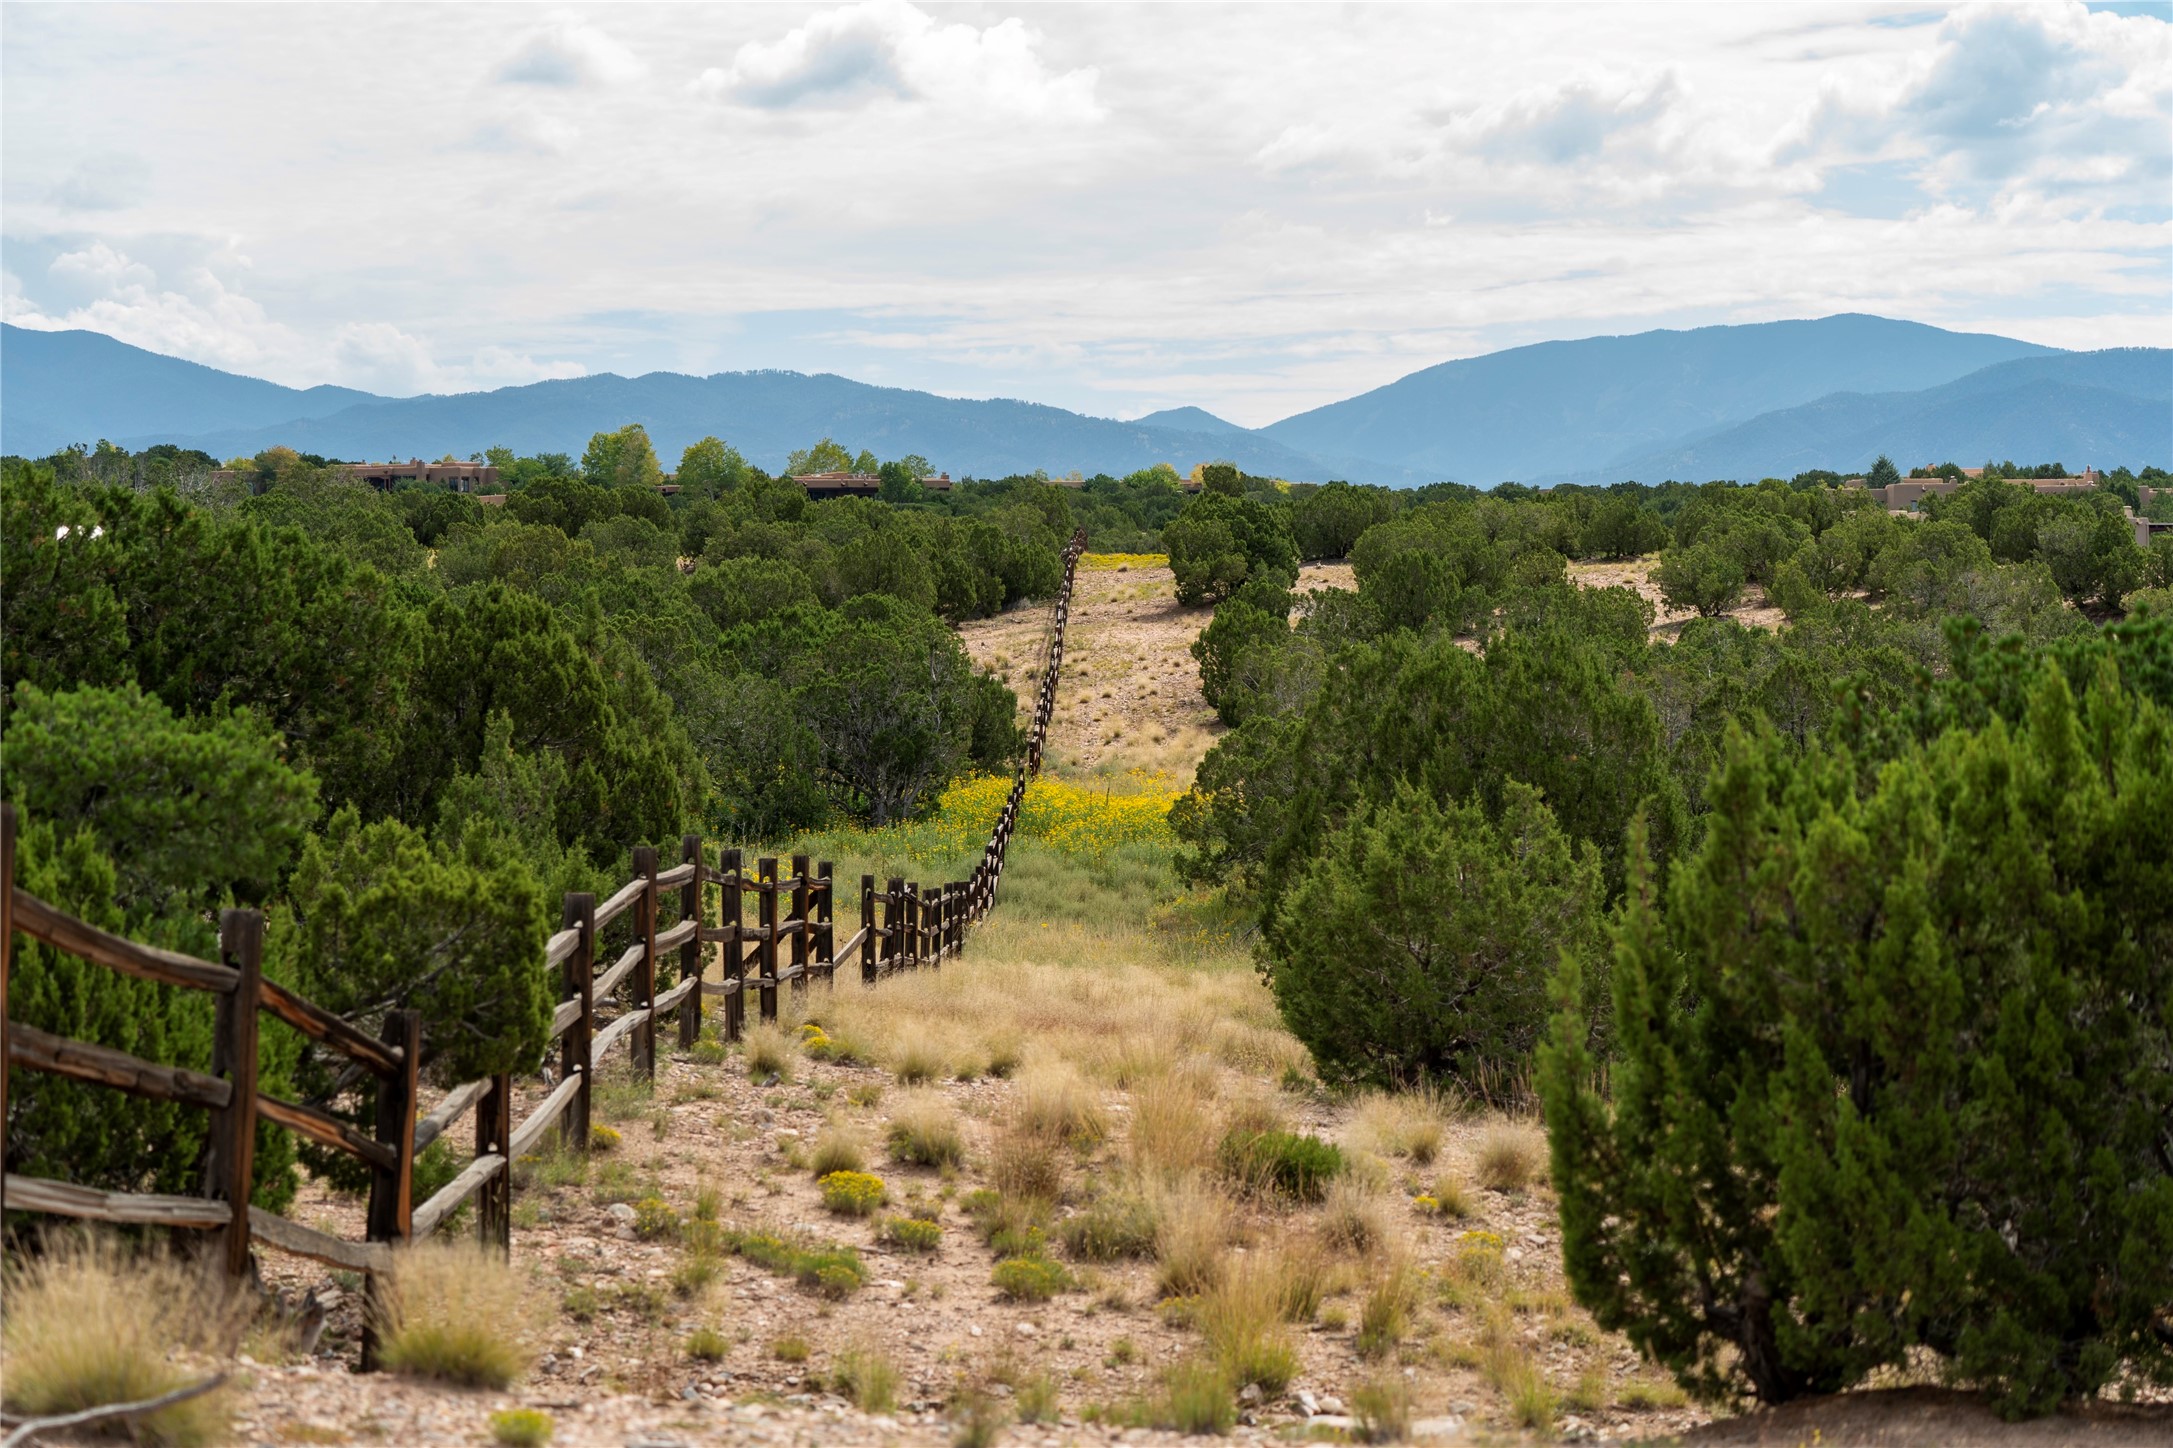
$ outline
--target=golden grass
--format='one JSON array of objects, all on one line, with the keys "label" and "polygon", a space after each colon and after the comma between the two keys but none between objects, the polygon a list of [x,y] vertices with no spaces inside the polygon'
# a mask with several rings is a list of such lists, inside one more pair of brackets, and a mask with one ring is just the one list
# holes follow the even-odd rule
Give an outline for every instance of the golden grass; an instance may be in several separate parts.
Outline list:
[{"label": "golden grass", "polygon": [[1281,1258],[1249,1253],[1222,1272],[1219,1279],[1201,1295],[1194,1317],[1213,1360],[1234,1387],[1256,1384],[1271,1397],[1280,1394],[1297,1372],[1298,1362],[1293,1340],[1285,1324],[1287,1299],[1286,1264]]},{"label": "golden grass", "polygon": [[1403,1234],[1391,1199],[1364,1178],[1345,1175],[1329,1183],[1317,1221],[1322,1242],[1334,1250],[1359,1258],[1370,1258],[1400,1246]]},{"label": "golden grass", "polygon": [[1557,1397],[1531,1353],[1517,1337],[1509,1314],[1498,1307],[1489,1312],[1480,1340],[1482,1376],[1503,1396],[1509,1418],[1515,1425],[1546,1433],[1552,1429],[1558,1409]]},{"label": "golden grass", "polygon": [[792,1063],[798,1044],[780,1023],[762,1022],[747,1028],[743,1038],[744,1059],[750,1077],[759,1080],[773,1078],[782,1081],[791,1079]]},{"label": "golden grass", "polygon": [[1474,1176],[1483,1187],[1504,1192],[1518,1192],[1546,1178],[1548,1163],[1548,1143],[1543,1130],[1534,1123],[1503,1118],[1490,1123],[1483,1132],[1476,1153]]},{"label": "golden grass", "polygon": [[1084,1150],[1100,1143],[1108,1133],[1108,1117],[1096,1091],[1070,1062],[1056,1061],[1030,1068],[1021,1076],[1013,1108],[1013,1128],[1052,1141],[1060,1141]]},{"label": "golden grass", "polygon": [[821,1178],[836,1172],[859,1172],[864,1170],[867,1162],[869,1145],[865,1131],[854,1123],[831,1119],[817,1134],[809,1159],[809,1169],[814,1177]]},{"label": "golden grass", "polygon": [[1006,1198],[1054,1203],[1061,1197],[1065,1183],[1068,1153],[1062,1142],[1036,1131],[1015,1115],[998,1127],[988,1162],[990,1183]]},{"label": "golden grass", "polygon": [[[0,1329],[0,1389],[10,1410],[28,1416],[57,1415],[111,1403],[156,1398],[211,1374],[172,1361],[176,1351],[230,1352],[247,1317],[246,1304],[196,1269],[162,1254],[132,1255],[103,1234],[53,1236],[47,1254],[10,1267],[4,1282],[6,1314]],[[233,1411],[229,1392],[224,1388],[137,1420],[146,1441],[186,1448],[225,1439]]]},{"label": "golden grass", "polygon": [[1212,1168],[1221,1134],[1214,1103],[1214,1068],[1196,1061],[1140,1081],[1130,1093],[1131,1123],[1127,1146],[1135,1170],[1171,1177]]},{"label": "golden grass", "polygon": [[1410,1331],[1412,1318],[1421,1299],[1421,1278],[1408,1258],[1397,1252],[1384,1259],[1370,1283],[1361,1308],[1356,1347],[1362,1358],[1377,1359],[1392,1351]]},{"label": "golden grass", "polygon": [[899,1098],[892,1107],[885,1137],[893,1160],[913,1165],[939,1167],[963,1165],[966,1154],[958,1113],[939,1093],[919,1090]]},{"label": "golden grass", "polygon": [[502,1389],[526,1372],[539,1346],[543,1322],[539,1298],[529,1279],[496,1254],[475,1243],[425,1243],[400,1251],[386,1283],[380,1324],[382,1361],[387,1369],[410,1376],[468,1386]]},{"label": "golden grass", "polygon": [[1233,1203],[1195,1179],[1162,1190],[1158,1198],[1155,1249],[1157,1264],[1156,1291],[1164,1297],[1193,1297],[1210,1290],[1220,1281],[1225,1265],[1225,1251],[1234,1214]]},{"label": "golden grass", "polygon": [[1356,1149],[1387,1157],[1402,1157],[1421,1167],[1433,1163],[1446,1139],[1448,1109],[1444,1100],[1430,1089],[1393,1093],[1370,1092],[1359,1101],[1346,1134],[1346,1143]]}]

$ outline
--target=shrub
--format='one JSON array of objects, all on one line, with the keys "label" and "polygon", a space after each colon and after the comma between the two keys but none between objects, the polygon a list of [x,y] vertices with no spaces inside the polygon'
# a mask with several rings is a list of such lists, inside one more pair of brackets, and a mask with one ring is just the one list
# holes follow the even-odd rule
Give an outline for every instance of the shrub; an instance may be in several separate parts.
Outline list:
[{"label": "shrub", "polygon": [[709,1328],[699,1328],[690,1334],[685,1347],[688,1356],[699,1361],[714,1362],[723,1360],[729,1354],[730,1344],[721,1332]]},{"label": "shrub", "polygon": [[866,1173],[854,1171],[836,1171],[823,1176],[819,1183],[825,1208],[836,1214],[862,1217],[869,1216],[887,1200],[887,1191],[881,1179]]},{"label": "shrub", "polygon": [[1424,1079],[1458,1082],[1477,1091],[1524,1067],[1548,1019],[1547,984],[1562,952],[1596,960],[1603,893],[1599,854],[1590,845],[1574,846],[1536,790],[1509,779],[1497,821],[1479,801],[1445,804],[1410,785],[1356,813],[1301,865],[1263,924],[1267,979],[1286,1024],[1311,1053],[1324,1079],[1388,1086]]},{"label": "shrub", "polygon": [[539,1448],[551,1440],[554,1430],[554,1421],[548,1413],[534,1409],[509,1409],[492,1413],[489,1420],[493,1440],[510,1448]]},{"label": "shrub", "polygon": [[1547,1165],[1547,1143],[1544,1131],[1529,1123],[1502,1121],[1490,1125],[1482,1136],[1475,1164],[1475,1174],[1483,1187],[1504,1192],[1522,1191],[1534,1181],[1545,1178]]},{"label": "shrub", "polygon": [[622,1135],[615,1127],[602,1124],[591,1124],[589,1147],[595,1151],[610,1151],[622,1144]]},{"label": "shrub", "polygon": [[1428,1165],[1436,1158],[1446,1134],[1443,1104],[1433,1091],[1422,1089],[1408,1092],[1367,1094],[1355,1112],[1352,1134],[1358,1147],[1383,1155],[1405,1157],[1418,1166]]},{"label": "shrub", "polygon": [[[202,1376],[169,1360],[177,1347],[229,1351],[243,1321],[239,1304],[219,1294],[196,1270],[164,1256],[129,1258],[110,1237],[55,1233],[44,1256],[9,1261],[5,1279],[6,1313],[0,1324],[5,1402],[12,1411],[27,1416],[58,1415],[113,1403],[154,1398],[189,1384]],[[186,1448],[225,1440],[232,1409],[228,1390],[222,1389],[135,1420],[148,1441]]]},{"label": "shrub", "polygon": [[533,1295],[527,1280],[490,1251],[472,1244],[419,1245],[399,1253],[386,1283],[379,1322],[381,1360],[387,1369],[410,1376],[474,1387],[504,1389],[524,1372],[534,1357],[538,1324]]},{"label": "shrub", "polygon": [[830,1379],[832,1389],[862,1412],[884,1414],[894,1411],[899,1374],[897,1367],[878,1346],[856,1344],[839,1353],[833,1364]]},{"label": "shrub", "polygon": [[1153,1256],[1159,1219],[1154,1202],[1138,1189],[1117,1188],[1098,1194],[1086,1208],[1058,1224],[1058,1235],[1073,1256],[1090,1262]]},{"label": "shrub", "polygon": [[985,1393],[974,1391],[966,1394],[955,1406],[951,1439],[954,1448],[993,1448],[1008,1420],[1007,1412],[1000,1403]]},{"label": "shrub", "polygon": [[1393,1262],[1373,1280],[1362,1305],[1356,1345],[1360,1357],[1370,1359],[1384,1356],[1403,1340],[1409,1330],[1411,1313],[1417,1294],[1416,1276],[1407,1263]]},{"label": "shrub", "polygon": [[1436,1179],[1426,1196],[1419,1199],[1423,1203],[1430,1203],[1428,1209],[1442,1216],[1460,1220],[1470,1217],[1473,1210],[1470,1195],[1460,1178],[1444,1173]]},{"label": "shrub", "polygon": [[1218,603],[1253,577],[1269,576],[1287,585],[1297,577],[1297,549],[1281,512],[1253,499],[1203,492],[1188,502],[1179,516],[1164,526],[1162,532],[1180,603],[1189,606]]},{"label": "shrub", "polygon": [[794,1041],[775,1023],[763,1023],[748,1029],[744,1036],[744,1058],[750,1079],[758,1083],[772,1083],[790,1080]]},{"label": "shrub", "polygon": [[[1950,729],[1876,769],[1839,745],[1808,750],[1731,725],[1706,792],[1712,810],[1699,848],[1667,871],[1666,910],[1641,839],[1615,935],[1614,1014],[1624,1025],[1605,1098],[1579,1030],[1559,1024],[1541,1068],[1569,1278],[1580,1302],[1701,1394],[1745,1385],[1765,1402],[1844,1389],[1924,1348],[1948,1357],[1957,1376],[1990,1385],[2006,1412],[2037,1412],[2116,1378],[2173,1372],[2173,1347],[2151,1325],[2173,1292],[2173,1186],[2162,1148],[2173,1092],[2165,1001],[2173,998],[2173,892],[2138,882],[2173,878],[2173,740],[2159,706],[2122,690],[2109,657],[2079,705],[2057,667],[2015,671],[2015,718]],[[1587,987],[1571,965],[1560,986],[1567,1019]]]},{"label": "shrub", "polygon": [[1226,1435],[1236,1424],[1235,1388],[1219,1366],[1211,1362],[1193,1361],[1178,1364],[1167,1373],[1161,1395],[1151,1412],[1156,1426],[1193,1435]]},{"label": "shrub", "polygon": [[940,1245],[942,1229],[938,1222],[912,1217],[894,1217],[886,1218],[880,1232],[885,1242],[916,1253],[934,1253]]},{"label": "shrub", "polygon": [[1025,1425],[1056,1421],[1060,1415],[1059,1385],[1053,1375],[1043,1370],[1014,1384],[1014,1405],[1018,1421]]},{"label": "shrub", "polygon": [[634,1232],[641,1240],[656,1240],[676,1238],[681,1230],[681,1218],[677,1210],[658,1197],[646,1197],[635,1204]]},{"label": "shrub", "polygon": [[1044,1301],[1073,1285],[1070,1274],[1060,1264],[1042,1257],[1018,1256],[997,1263],[992,1274],[992,1283],[1004,1297],[1019,1301]]},{"label": "shrub", "polygon": [[1067,1165],[1061,1144],[1011,1121],[998,1131],[989,1162],[990,1180],[1006,1198],[1054,1202],[1062,1193]]},{"label": "shrub", "polygon": [[898,1162],[931,1167],[958,1166],[965,1162],[965,1147],[956,1112],[936,1094],[917,1093],[898,1102],[893,1108],[886,1135],[890,1155]]},{"label": "shrub", "polygon": [[1224,1169],[1234,1180],[1254,1189],[1271,1191],[1299,1201],[1319,1201],[1326,1193],[1328,1184],[1344,1171],[1346,1163],[1341,1150],[1317,1137],[1276,1130],[1233,1133],[1222,1142],[1221,1158]]},{"label": "shrub", "polygon": [[809,1160],[810,1171],[819,1178],[842,1172],[861,1172],[866,1164],[866,1141],[859,1129],[842,1123],[830,1122],[818,1134]]}]

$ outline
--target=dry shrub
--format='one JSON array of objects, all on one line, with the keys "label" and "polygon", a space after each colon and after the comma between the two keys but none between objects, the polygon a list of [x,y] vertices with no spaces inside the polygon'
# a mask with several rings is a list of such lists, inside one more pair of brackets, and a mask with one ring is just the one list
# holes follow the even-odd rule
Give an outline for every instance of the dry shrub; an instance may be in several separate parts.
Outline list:
[{"label": "dry shrub", "polygon": [[743,1038],[744,1059],[750,1078],[760,1081],[773,1078],[781,1081],[790,1079],[796,1043],[794,1038],[778,1023],[759,1023],[747,1029]]},{"label": "dry shrub", "polygon": [[1329,1248],[1356,1257],[1370,1257],[1397,1246],[1400,1240],[1396,1216],[1387,1197],[1360,1178],[1346,1176],[1329,1183],[1316,1227],[1321,1239]]},{"label": "dry shrub", "polygon": [[1221,1279],[1230,1225],[1234,1215],[1233,1203],[1194,1180],[1163,1191],[1159,1198],[1155,1248],[1157,1264],[1156,1292],[1165,1297],[1193,1297],[1210,1289]]},{"label": "dry shrub", "polygon": [[815,1177],[820,1178],[839,1172],[861,1172],[867,1164],[868,1143],[865,1131],[851,1123],[833,1120],[826,1123],[817,1136],[809,1160],[809,1168]]},{"label": "dry shrub", "polygon": [[1171,1176],[1208,1169],[1215,1159],[1220,1133],[1212,1101],[1212,1080],[1203,1082],[1200,1071],[1177,1071],[1146,1079],[1133,1090],[1131,1101],[1130,1155],[1135,1168],[1143,1173],[1158,1173]]},{"label": "dry shrub", "polygon": [[1361,1100],[1353,1116],[1348,1135],[1349,1143],[1358,1150],[1388,1157],[1403,1157],[1420,1166],[1431,1164],[1440,1152],[1446,1133],[1446,1113],[1444,1101],[1430,1089],[1391,1094],[1371,1093]]},{"label": "dry shrub", "polygon": [[[0,1381],[9,1410],[27,1416],[48,1416],[157,1397],[210,1375],[170,1361],[175,1351],[229,1352],[247,1320],[247,1303],[195,1268],[162,1254],[131,1255],[105,1235],[67,1233],[50,1237],[46,1254],[10,1267],[3,1282],[7,1309],[0,1330]],[[220,1441],[226,1437],[232,1409],[228,1389],[221,1389],[135,1420],[146,1442],[184,1447]]]},{"label": "dry shrub", "polygon": [[1235,1388],[1255,1383],[1271,1397],[1280,1394],[1297,1372],[1297,1355],[1285,1321],[1286,1286],[1280,1262],[1255,1253],[1234,1259],[1214,1285],[1200,1295],[1194,1319],[1216,1364]]},{"label": "dry shrub", "polygon": [[1070,1254],[1086,1261],[1108,1261],[1131,1257],[1148,1257],[1154,1254],[1158,1222],[1156,1202],[1136,1187],[1120,1185],[1101,1190],[1085,1208],[1060,1223],[1059,1234]]},{"label": "dry shrub", "polygon": [[1015,1118],[1004,1123],[996,1133],[990,1159],[990,1180],[998,1192],[1007,1198],[1036,1200],[1053,1204],[1062,1194],[1066,1169],[1065,1151],[1061,1143],[1025,1127]]},{"label": "dry shrub", "polygon": [[915,1165],[939,1167],[962,1165],[965,1159],[965,1147],[957,1111],[939,1094],[928,1090],[902,1096],[892,1107],[886,1137],[889,1151],[894,1160]]},{"label": "dry shrub", "polygon": [[1068,1063],[1057,1062],[1032,1068],[1021,1077],[1012,1115],[1015,1128],[1084,1149],[1097,1144],[1107,1136],[1107,1118],[1095,1089]]},{"label": "dry shrub", "polygon": [[496,1254],[475,1243],[424,1243],[400,1252],[385,1283],[380,1319],[381,1355],[385,1368],[410,1376],[478,1387],[502,1389],[526,1372],[537,1350],[543,1321],[537,1296],[529,1280]]},{"label": "dry shrub", "polygon": [[1548,1161],[1548,1144],[1543,1129],[1531,1122],[1502,1119],[1489,1124],[1482,1135],[1476,1156],[1474,1175],[1482,1186],[1502,1192],[1517,1192],[1546,1177]]}]

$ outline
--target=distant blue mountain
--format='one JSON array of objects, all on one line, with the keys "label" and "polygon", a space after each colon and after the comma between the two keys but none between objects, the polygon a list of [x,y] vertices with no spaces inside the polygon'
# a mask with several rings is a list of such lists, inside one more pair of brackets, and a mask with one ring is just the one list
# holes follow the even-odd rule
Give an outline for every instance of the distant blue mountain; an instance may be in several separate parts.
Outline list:
[{"label": "distant blue mountain", "polygon": [[227,429],[255,428],[326,415],[385,400],[369,393],[335,386],[296,389],[149,352],[93,331],[45,332],[0,324],[0,447],[21,455],[43,455],[72,444],[154,435],[157,441]]},{"label": "distant blue mountain", "polygon": [[2037,462],[2059,461],[2078,471],[2085,466],[2173,466],[2173,350],[2128,348],[2026,358],[1986,367],[1941,386],[1912,392],[1838,393],[1590,471],[1584,481],[1784,477],[1816,467],[1859,472],[1884,453],[1903,468],[1952,461],[1971,466],[1989,459]]},{"label": "distant blue mountain", "polygon": [[593,432],[637,422],[647,427],[667,468],[699,437],[719,435],[766,469],[825,435],[888,458],[918,453],[956,477],[1111,472],[1228,458],[1255,475],[1407,485],[1447,478],[1474,483],[1767,476],[1815,466],[1859,467],[1882,451],[1905,464],[1939,459],[2167,463],[2166,352],[2064,353],[2018,341],[1862,316],[1542,344],[1431,367],[1383,388],[1254,431],[1188,406],[1124,423],[1016,400],[966,400],[793,372],[601,375],[472,393],[391,399],[332,386],[295,390],[147,352],[97,334],[0,328],[0,450],[34,456],[103,437],[130,446],[179,441],[225,458],[279,444],[349,460],[471,455],[491,445],[579,454]]},{"label": "distant blue mountain", "polygon": [[1543,343],[1432,366],[1372,391],[1273,423],[1262,431],[1294,449],[1320,455],[1358,456],[1483,486],[1506,480],[1543,482],[1583,473],[1672,442],[1841,391],[1878,392],[1925,389],[1999,362],[2055,350],[2003,337],[1951,332],[1910,322],[1853,314],[1825,318]]},{"label": "distant blue mountain", "polygon": [[1198,433],[1246,433],[1251,431],[1193,405],[1154,412],[1133,420],[1135,425],[1148,426]]}]

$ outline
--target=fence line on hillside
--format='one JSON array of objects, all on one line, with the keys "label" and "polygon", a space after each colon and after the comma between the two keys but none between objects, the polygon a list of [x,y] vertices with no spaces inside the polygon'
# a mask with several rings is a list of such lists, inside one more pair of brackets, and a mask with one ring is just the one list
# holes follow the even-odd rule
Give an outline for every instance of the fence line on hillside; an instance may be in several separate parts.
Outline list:
[{"label": "fence line on hillside", "polygon": [[[610,1049],[625,1040],[635,1069],[654,1080],[656,1024],[674,1013],[683,1048],[700,1038],[705,997],[722,1000],[724,1037],[742,1037],[750,992],[761,1021],[777,1021],[779,989],[802,993],[814,979],[833,986],[840,962],[857,962],[863,983],[941,961],[962,951],[968,929],[991,911],[1028,782],[1038,773],[1053,709],[1083,528],[1067,544],[1023,760],[978,863],[967,879],[930,887],[900,878],[860,878],[860,928],[841,944],[835,939],[833,865],[796,854],[783,878],[774,857],[759,857],[751,873],[740,849],[725,849],[712,866],[700,835],[684,837],[680,864],[662,870],[653,846],[633,850],[633,879],[601,902],[585,891],[565,896],[561,929],[545,942],[545,968],[559,972],[565,993],[550,1022],[559,1068],[546,1096],[515,1126],[510,1072],[454,1086],[428,1114],[417,1114],[421,1016],[412,1010],[388,1011],[376,1037],[262,975],[263,915],[252,909],[222,911],[217,962],[127,940],[68,915],[15,885],[17,822],[12,806],[0,806],[0,1062],[203,1110],[214,1118],[201,1196],[110,1192],[46,1178],[0,1175],[0,1209],[217,1233],[219,1264],[230,1278],[246,1278],[254,1243],[362,1273],[373,1300],[395,1244],[429,1237],[472,1198],[482,1241],[510,1248],[512,1167],[556,1125],[567,1148],[589,1150],[592,1076]],[[16,934],[136,979],[214,994],[216,1022],[210,1072],[148,1062],[124,1052],[9,1022],[6,999]],[[363,1162],[370,1172],[363,1242],[349,1242],[248,1204],[260,1119]],[[257,1089],[259,1013],[270,1013],[378,1084],[375,1117],[368,1135],[316,1104],[282,1100]],[[474,1156],[452,1181],[420,1205],[411,1203],[415,1158],[474,1111]],[[595,968],[598,935],[629,911],[632,942],[599,974]],[[659,994],[658,965],[676,951],[677,981]],[[706,979],[704,947],[717,947],[720,980]],[[6,1119],[8,1071],[0,1068],[0,1122]],[[374,1337],[364,1336],[364,1366],[374,1364]],[[746,921],[746,895],[755,896],[755,923]]]}]

